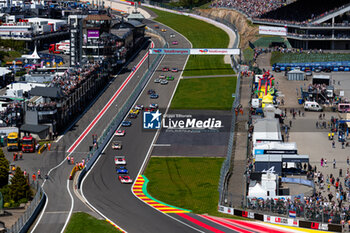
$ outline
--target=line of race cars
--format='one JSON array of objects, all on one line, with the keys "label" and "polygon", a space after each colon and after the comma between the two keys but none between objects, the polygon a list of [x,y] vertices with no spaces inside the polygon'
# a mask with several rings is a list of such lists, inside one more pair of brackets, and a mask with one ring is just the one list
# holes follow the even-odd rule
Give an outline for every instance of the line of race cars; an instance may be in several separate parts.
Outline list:
[{"label": "line of race cars", "polygon": [[[119,156],[115,155],[114,160],[119,181],[123,184],[129,184],[133,182],[131,178],[126,174],[130,173],[126,167],[127,163],[125,157],[126,156]],[[158,109],[158,104],[152,103],[146,108],[142,105],[136,105],[129,111],[128,118],[131,119],[135,119],[141,111],[154,112]],[[173,76],[161,75],[153,81],[156,83],[161,83],[159,84],[164,85],[168,83],[168,79],[170,81],[174,80]],[[112,141],[112,149],[117,150],[122,150],[122,141]],[[149,89],[147,92],[151,99],[156,99],[160,97],[153,89]],[[125,129],[119,129],[115,132],[114,136],[119,137],[123,137],[126,133]],[[132,126],[132,122],[128,120],[124,120],[121,124],[122,127],[128,127]],[[161,71],[165,72],[169,71],[169,68],[165,67]],[[174,68],[170,71],[174,72],[178,72],[178,68]]]}]

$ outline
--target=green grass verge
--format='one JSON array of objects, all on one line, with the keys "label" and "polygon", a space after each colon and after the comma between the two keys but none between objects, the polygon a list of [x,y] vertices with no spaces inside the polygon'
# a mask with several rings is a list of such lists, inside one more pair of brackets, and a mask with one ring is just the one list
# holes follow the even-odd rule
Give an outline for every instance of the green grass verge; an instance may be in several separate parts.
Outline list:
[{"label": "green grass verge", "polygon": [[[151,10],[155,12],[158,16],[155,20],[169,26],[183,35],[191,42],[194,48],[227,48],[229,41],[229,37],[226,32],[211,24],[187,16],[179,15],[158,10],[152,8]],[[230,64],[224,64],[224,56],[216,56],[199,55],[195,56],[191,55],[184,71],[183,76],[217,75],[226,74],[234,74]]]},{"label": "green grass verge", "polygon": [[114,233],[121,232],[105,220],[99,220],[95,218],[88,214],[82,212],[78,212],[73,214],[65,231],[65,233],[94,233],[98,232],[109,233]]},{"label": "green grass verge", "polygon": [[217,189],[219,180],[221,165],[225,158],[162,158],[152,157],[147,167],[145,174],[150,181],[148,185],[148,191],[150,195],[159,200],[174,206],[191,210],[196,213],[203,214],[203,213],[216,214],[219,195]]},{"label": "green grass verge", "polygon": [[350,54],[348,53],[331,54],[331,53],[314,54],[300,53],[292,53],[284,54],[277,52],[273,52],[270,61],[271,65],[277,62],[284,63],[288,63],[317,62],[321,62],[342,61],[349,61],[350,59]]},{"label": "green grass verge", "polygon": [[229,110],[232,108],[232,104],[234,100],[232,97],[232,93],[235,93],[236,85],[236,76],[230,77],[202,78],[196,78],[182,79],[178,86],[171,104],[171,109],[202,109],[225,110]]},{"label": "green grass verge", "polygon": [[249,47],[243,50],[244,61],[247,62],[253,60],[254,56],[254,52],[252,48]]}]

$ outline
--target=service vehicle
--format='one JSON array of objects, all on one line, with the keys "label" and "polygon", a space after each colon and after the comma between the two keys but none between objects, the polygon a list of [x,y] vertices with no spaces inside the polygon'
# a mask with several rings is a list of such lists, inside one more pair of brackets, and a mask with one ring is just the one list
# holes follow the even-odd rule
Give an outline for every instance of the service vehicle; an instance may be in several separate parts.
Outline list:
[{"label": "service vehicle", "polygon": [[116,170],[118,174],[128,174],[128,169],[124,166],[119,166],[121,167],[117,167]]},{"label": "service vehicle", "polygon": [[116,130],[115,135],[115,136],[119,136],[120,137],[125,135],[125,130]]},{"label": "service vehicle", "polygon": [[123,184],[129,184],[133,182],[131,178],[129,177],[131,176],[127,176],[123,175],[125,176],[118,176],[119,181]]},{"label": "service vehicle", "polygon": [[18,133],[16,132],[12,132],[8,134],[7,141],[7,150],[10,151],[15,151],[19,150],[19,140]]},{"label": "service vehicle", "polygon": [[115,156],[114,161],[115,161],[115,165],[126,165],[126,163],[125,156]]},{"label": "service vehicle", "polygon": [[50,44],[49,49],[49,53],[58,54],[62,54],[62,53],[66,54],[68,52],[69,54],[70,46],[70,42],[61,42],[54,44]]},{"label": "service vehicle", "polygon": [[118,150],[122,149],[122,142],[120,141],[113,141],[112,144],[112,149],[114,149]]},{"label": "service vehicle", "polygon": [[322,112],[323,110],[322,106],[317,103],[318,102],[312,101],[305,101],[304,106],[304,110],[307,111],[318,111]]},{"label": "service vehicle", "polygon": [[159,98],[159,95],[155,93],[153,94],[151,94],[150,97],[151,99],[155,99]]},{"label": "service vehicle", "polygon": [[132,125],[131,121],[123,121],[121,125],[124,127],[130,127]]},{"label": "service vehicle", "polygon": [[36,142],[34,138],[33,139],[32,135],[26,135],[28,136],[23,136],[21,143],[22,141],[22,152],[26,152],[33,153],[35,152],[35,148]]}]

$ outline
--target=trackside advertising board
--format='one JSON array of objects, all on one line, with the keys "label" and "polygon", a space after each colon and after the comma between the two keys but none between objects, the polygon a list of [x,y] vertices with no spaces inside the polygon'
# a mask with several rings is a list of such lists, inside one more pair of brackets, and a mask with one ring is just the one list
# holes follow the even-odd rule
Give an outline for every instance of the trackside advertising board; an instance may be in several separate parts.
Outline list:
[{"label": "trackside advertising board", "polygon": [[279,27],[265,26],[259,26],[259,34],[266,35],[273,35],[286,36],[287,34],[287,28],[283,27]]},{"label": "trackside advertising board", "polygon": [[154,48],[149,50],[150,54],[157,54],[176,55],[239,55],[240,53],[240,49],[228,49],[217,48],[213,48],[185,49],[172,49],[174,48],[168,49],[158,48]]}]

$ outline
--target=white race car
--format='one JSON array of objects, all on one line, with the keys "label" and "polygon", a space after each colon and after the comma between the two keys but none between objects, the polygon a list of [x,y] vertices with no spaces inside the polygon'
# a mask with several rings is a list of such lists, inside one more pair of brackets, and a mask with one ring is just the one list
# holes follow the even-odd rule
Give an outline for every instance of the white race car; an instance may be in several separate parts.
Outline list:
[{"label": "white race car", "polygon": [[115,165],[126,165],[126,163],[125,156],[115,156],[114,161],[115,161]]},{"label": "white race car", "polygon": [[112,144],[112,149],[122,149],[122,143],[119,141],[113,141]]},{"label": "white race car", "polygon": [[132,178],[131,180],[130,176],[122,175],[124,176],[121,175],[117,178],[119,179],[121,183],[126,184],[132,183]]},{"label": "white race car", "polygon": [[124,136],[125,134],[125,130],[116,130],[115,135],[116,136]]},{"label": "white race car", "polygon": [[158,104],[151,104],[150,103],[149,108],[153,109],[157,109],[158,108]]},{"label": "white race car", "polygon": [[142,110],[144,106],[142,105],[137,105],[133,107],[135,108],[133,109],[138,110]]}]

